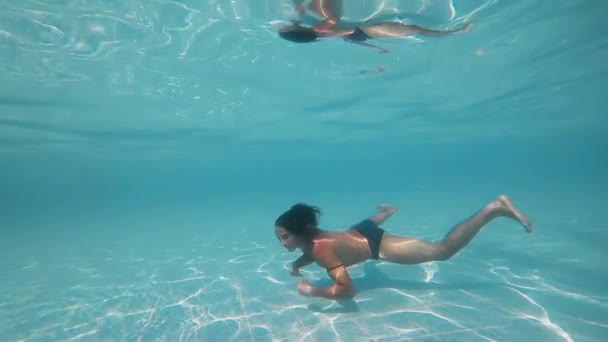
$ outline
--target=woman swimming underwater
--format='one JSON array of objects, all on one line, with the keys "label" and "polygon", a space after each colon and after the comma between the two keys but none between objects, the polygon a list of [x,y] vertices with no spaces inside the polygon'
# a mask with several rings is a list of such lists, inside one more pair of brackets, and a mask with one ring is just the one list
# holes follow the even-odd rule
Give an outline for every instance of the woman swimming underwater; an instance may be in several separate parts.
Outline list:
[{"label": "woman swimming underwater", "polygon": [[334,285],[322,288],[314,286],[306,281],[301,281],[298,286],[299,293],[305,296],[316,296],[330,299],[349,298],[355,295],[351,279],[346,268],[369,260],[381,260],[394,263],[411,265],[433,261],[444,261],[449,259],[469,243],[482,228],[495,218],[504,217],[510,218],[521,223],[527,232],[532,232],[532,222],[518,210],[507,196],[501,195],[469,218],[453,227],[441,241],[431,242],[409,237],[404,237],[391,234],[379,227],[383,222],[397,211],[393,206],[380,205],[376,214],[354,225],[346,231],[336,232],[322,230],[318,226],[318,218],[321,214],[320,208],[300,203],[296,204],[279,216],[275,223],[275,235],[279,242],[290,252],[300,248],[302,255],[292,263],[291,275],[300,276],[299,269],[314,262],[325,269],[330,277],[335,281]]},{"label": "woman swimming underwater", "polygon": [[[368,42],[370,40],[377,38],[400,38],[418,35],[431,36],[442,36],[465,32],[470,29],[472,22],[467,23],[461,28],[449,30],[438,30],[421,27],[416,25],[404,24],[400,22],[383,22],[371,24],[364,24],[351,27],[342,27],[341,20],[341,1],[326,1],[314,0],[310,7],[316,13],[322,17],[323,21],[316,25],[310,27],[301,25],[297,22],[279,29],[279,36],[289,41],[297,43],[303,43],[314,42],[324,38],[342,38],[346,41],[377,49],[382,53],[392,52],[390,50]],[[304,11],[300,1],[296,1],[299,12]]]}]

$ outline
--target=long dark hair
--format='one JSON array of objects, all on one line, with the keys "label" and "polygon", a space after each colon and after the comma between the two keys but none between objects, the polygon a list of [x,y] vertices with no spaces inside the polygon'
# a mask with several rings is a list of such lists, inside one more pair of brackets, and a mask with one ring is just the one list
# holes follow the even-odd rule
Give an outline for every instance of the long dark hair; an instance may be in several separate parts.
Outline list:
[{"label": "long dark hair", "polygon": [[318,225],[318,218],[322,215],[321,210],[317,207],[301,203],[297,203],[277,218],[275,225],[283,227],[291,234],[310,240],[320,232]]},{"label": "long dark hair", "polygon": [[279,36],[287,40],[297,43],[305,43],[317,41],[319,37],[318,33],[312,28],[302,26],[297,23],[292,24],[294,25],[285,26],[279,30]]}]

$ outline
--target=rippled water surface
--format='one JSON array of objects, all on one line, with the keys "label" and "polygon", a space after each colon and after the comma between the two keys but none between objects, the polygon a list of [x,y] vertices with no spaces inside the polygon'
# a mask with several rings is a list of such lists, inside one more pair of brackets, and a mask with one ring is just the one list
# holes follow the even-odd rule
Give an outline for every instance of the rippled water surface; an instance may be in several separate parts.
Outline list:
[{"label": "rippled water surface", "polygon": [[[370,18],[395,19],[391,12],[397,11],[403,20],[434,27],[456,27],[471,19],[477,23],[468,34],[445,38],[393,40],[382,43],[395,53],[379,55],[372,50],[337,40],[297,46],[277,38],[276,30],[294,17],[288,1],[145,1],[3,1],[0,16],[3,122],[3,150],[36,151],[54,149],[79,149],[101,153],[104,148],[124,147],[127,153],[150,152],[182,153],[194,144],[299,141],[343,142],[385,139],[460,139],[464,134],[477,136],[554,134],[562,131],[591,129],[602,120],[600,111],[592,110],[606,84],[606,37],[601,34],[603,5],[589,0],[550,4],[539,1],[358,1],[345,5],[345,20],[354,21]],[[385,73],[372,72],[383,66]]]}]

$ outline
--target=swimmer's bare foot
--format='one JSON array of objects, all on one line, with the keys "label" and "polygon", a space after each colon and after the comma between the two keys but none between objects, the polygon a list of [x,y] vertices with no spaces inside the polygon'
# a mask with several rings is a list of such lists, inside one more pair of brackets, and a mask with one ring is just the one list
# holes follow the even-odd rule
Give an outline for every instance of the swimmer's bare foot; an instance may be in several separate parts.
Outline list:
[{"label": "swimmer's bare foot", "polygon": [[517,209],[515,207],[510,199],[504,195],[500,195],[495,201],[491,203],[492,209],[498,210],[503,215],[511,218],[521,223],[525,227],[526,232],[531,233],[533,230],[532,221],[524,215]]},{"label": "swimmer's bare foot", "polygon": [[399,210],[395,207],[390,205],[385,204],[381,204],[377,206],[378,213],[379,212],[387,214],[392,214]]},{"label": "swimmer's bare foot", "polygon": [[370,218],[372,221],[378,225],[382,224],[382,223],[396,212],[399,210],[395,207],[390,205],[385,204],[381,204],[377,206],[377,209],[378,213]]}]

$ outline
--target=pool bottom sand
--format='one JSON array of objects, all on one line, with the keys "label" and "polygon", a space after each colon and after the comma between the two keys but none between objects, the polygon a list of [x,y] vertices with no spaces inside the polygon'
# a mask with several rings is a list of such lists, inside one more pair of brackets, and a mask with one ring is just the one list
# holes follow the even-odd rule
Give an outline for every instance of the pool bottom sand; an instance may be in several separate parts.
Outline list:
[{"label": "pool bottom sand", "polygon": [[[535,221],[535,232],[527,235],[515,221],[500,219],[492,222],[461,252],[448,261],[405,266],[373,261],[348,268],[358,293],[353,300],[334,301],[297,295],[296,287],[300,278],[290,277],[287,267],[299,255],[287,253],[276,241],[272,233],[272,224],[281,202],[279,198],[257,203],[255,207],[236,204],[230,209],[242,215],[223,216],[216,212],[193,207],[166,210],[122,211],[75,220],[59,217],[36,226],[21,227],[22,234],[12,234],[3,246],[1,267],[4,280],[0,286],[0,336],[2,340],[63,340],[68,339],[123,340],[127,339],[204,340],[374,340],[475,341],[479,340],[598,341],[608,333],[608,296],[602,286],[602,248],[598,241],[606,236],[606,223],[589,216],[571,217],[574,212],[554,211],[546,207],[530,205],[534,211],[522,209]],[[468,200],[453,207],[424,205],[412,210],[405,201],[394,203],[403,209],[384,226],[393,233],[435,240],[442,238],[449,228],[481,206],[483,201]],[[371,213],[348,208],[347,204],[322,200],[327,215],[323,222],[328,229],[338,229]],[[318,285],[329,285],[329,279],[322,269],[312,265],[303,271],[304,277]],[[583,198],[568,198],[573,204],[584,206]],[[520,196],[519,203],[534,203],[533,199]]]}]

